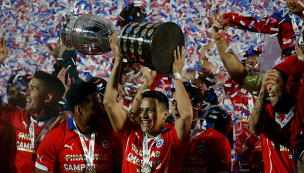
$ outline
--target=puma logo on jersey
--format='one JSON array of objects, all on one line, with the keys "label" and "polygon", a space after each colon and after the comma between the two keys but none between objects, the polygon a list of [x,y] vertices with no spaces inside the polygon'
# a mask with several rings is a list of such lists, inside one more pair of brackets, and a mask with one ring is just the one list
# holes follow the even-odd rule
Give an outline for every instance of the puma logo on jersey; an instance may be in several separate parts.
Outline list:
[{"label": "puma logo on jersey", "polygon": [[39,159],[41,163],[42,161],[43,156],[39,157],[39,153],[37,156]]},{"label": "puma logo on jersey", "polygon": [[25,129],[26,129],[28,125],[24,122],[26,121],[24,121],[22,122],[25,127]]},{"label": "puma logo on jersey", "polygon": [[63,146],[69,148],[73,151],[72,147],[74,143],[70,146],[66,144]]}]

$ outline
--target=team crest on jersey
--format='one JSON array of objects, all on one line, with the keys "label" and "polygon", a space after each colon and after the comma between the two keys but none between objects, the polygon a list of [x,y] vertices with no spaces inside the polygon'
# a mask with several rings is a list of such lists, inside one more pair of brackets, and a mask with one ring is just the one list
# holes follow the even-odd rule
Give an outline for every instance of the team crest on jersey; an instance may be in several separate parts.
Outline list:
[{"label": "team crest on jersey", "polygon": [[101,146],[105,149],[109,149],[111,145],[110,141],[107,139],[103,139],[101,143]]},{"label": "team crest on jersey", "polygon": [[197,145],[197,146],[196,150],[198,154],[204,154],[206,150],[206,148],[204,144],[201,144]]},{"label": "team crest on jersey", "polygon": [[157,141],[156,146],[156,148],[161,148],[164,144],[165,142],[163,138],[161,138]]}]

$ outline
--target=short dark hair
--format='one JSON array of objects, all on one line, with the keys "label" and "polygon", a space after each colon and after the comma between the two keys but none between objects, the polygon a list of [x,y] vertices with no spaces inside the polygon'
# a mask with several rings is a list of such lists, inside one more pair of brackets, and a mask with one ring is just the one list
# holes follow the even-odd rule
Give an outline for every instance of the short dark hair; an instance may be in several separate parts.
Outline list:
[{"label": "short dark hair", "polygon": [[170,109],[169,108],[169,104],[167,96],[163,93],[159,91],[153,90],[155,91],[146,91],[142,93],[142,99],[147,98],[154,98],[158,100],[158,104],[164,105],[166,110]]},{"label": "short dark hair", "polygon": [[277,70],[280,74],[280,76],[281,76],[284,83],[286,84],[288,80],[289,76],[285,73],[279,69],[274,67],[273,69]]},{"label": "short dark hair", "polygon": [[[246,61],[249,56],[251,56],[251,53],[247,53],[250,51],[247,51],[245,55],[242,56],[247,59],[244,59],[240,62],[245,66]],[[252,50],[255,56],[256,55],[261,55],[262,53],[262,51],[258,51]]]},{"label": "short dark hair", "polygon": [[18,84],[20,80],[21,83],[29,83],[31,79],[29,79],[26,77],[31,76],[30,74],[18,75],[18,77],[14,82],[14,80],[16,76],[16,74],[12,75],[11,75],[7,83],[8,84],[7,87],[7,91],[9,91],[9,86],[13,84]]},{"label": "short dark hair", "polygon": [[97,92],[97,89],[96,84],[95,84],[91,82],[86,82],[85,81],[75,84],[73,84],[67,92],[66,95],[67,102],[73,113],[74,113],[75,107],[75,106],[79,105],[79,106],[83,107],[86,102],[87,104],[89,100],[88,100],[87,96],[95,92]]},{"label": "short dark hair", "polygon": [[[118,20],[117,25],[123,27],[125,26],[131,22],[141,22],[144,20],[142,19],[148,16],[145,14],[145,10],[142,10],[142,8],[137,6],[134,6],[134,3],[132,3],[127,6],[121,11],[120,16],[123,20]],[[139,15],[139,16],[137,15],[138,13]]]},{"label": "short dark hair", "polygon": [[46,88],[47,91],[53,91],[54,93],[54,95],[58,96],[59,99],[58,100],[63,96],[65,92],[65,88],[62,82],[55,76],[53,76],[53,75],[43,71],[36,71],[33,77],[34,78],[39,79],[43,84],[43,88]]},{"label": "short dark hair", "polygon": [[107,81],[102,78],[98,77],[92,77],[94,78],[89,78],[88,77],[87,82],[89,82],[93,83],[97,86],[101,84],[103,85],[99,88],[96,89],[98,89],[98,93],[101,95],[102,99],[103,99],[107,83]]},{"label": "short dark hair", "polygon": [[[190,98],[194,105],[195,105],[200,102],[201,103],[203,103],[204,99],[203,100],[203,96],[200,89],[191,85],[191,83],[185,82],[183,82],[184,85],[187,92],[190,92]],[[173,88],[171,89],[172,95],[174,91],[175,93],[175,88]]]}]

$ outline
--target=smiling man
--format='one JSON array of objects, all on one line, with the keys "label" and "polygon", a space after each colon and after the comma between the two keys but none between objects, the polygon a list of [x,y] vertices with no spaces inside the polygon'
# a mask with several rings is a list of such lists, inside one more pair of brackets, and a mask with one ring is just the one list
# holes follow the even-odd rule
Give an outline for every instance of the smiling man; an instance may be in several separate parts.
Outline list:
[{"label": "smiling man", "polygon": [[[249,131],[253,134],[260,135],[262,140],[263,156],[265,167],[265,172],[278,173],[295,172],[295,164],[293,159],[291,150],[295,150],[295,136],[300,135],[300,129],[296,127],[297,122],[295,122],[295,109],[297,100],[286,92],[286,83],[291,72],[290,67],[294,64],[297,57],[295,56],[291,56],[284,62],[274,67],[274,69],[268,71],[263,78],[261,89],[257,100],[251,113],[249,121]],[[266,105],[266,95],[269,94],[271,104]]]},{"label": "smiling man", "polygon": [[13,154],[14,156],[12,165],[13,165],[10,172],[34,172],[35,167],[34,162],[36,158],[36,151],[42,138],[48,130],[47,129],[55,119],[60,113],[59,105],[59,101],[65,91],[64,85],[62,83],[59,79],[52,75],[42,71],[37,71],[34,75],[33,79],[29,82],[29,89],[25,92],[26,100],[25,110],[21,110],[12,107],[8,105],[0,108],[0,123],[3,125],[14,128],[15,138],[15,144],[17,144],[12,147],[16,149]]},{"label": "smiling man", "polygon": [[116,135],[125,148],[124,150],[122,170],[127,173],[130,172],[179,172],[181,167],[182,159],[186,152],[185,148],[189,147],[189,141],[192,118],[192,109],[190,100],[181,80],[181,72],[184,66],[185,58],[185,50],[177,48],[177,51],[174,51],[174,61],[172,67],[173,80],[176,90],[176,97],[181,100],[178,104],[180,112],[180,119],[176,121],[175,127],[171,129],[166,129],[166,124],[165,120],[169,114],[168,105],[168,99],[165,94],[158,91],[147,91],[142,94],[143,99],[139,108],[139,110],[134,110],[139,112],[139,120],[140,124],[133,123],[127,115],[127,113],[118,105],[117,101],[118,83],[122,62],[122,58],[117,46],[118,34],[114,34],[110,40],[111,48],[115,57],[115,62],[106,89],[104,101],[105,107]]},{"label": "smiling man", "polygon": [[61,170],[61,172],[72,172],[95,171],[96,173],[101,172],[121,172],[122,156],[122,147],[119,140],[113,135],[112,128],[103,131],[103,122],[107,120],[107,115],[104,109],[101,95],[98,93],[96,84],[91,82],[82,82],[71,86],[67,93],[67,101],[73,112],[73,117],[48,133],[42,142],[37,152],[36,167],[36,173],[52,172],[56,172],[56,170]]}]

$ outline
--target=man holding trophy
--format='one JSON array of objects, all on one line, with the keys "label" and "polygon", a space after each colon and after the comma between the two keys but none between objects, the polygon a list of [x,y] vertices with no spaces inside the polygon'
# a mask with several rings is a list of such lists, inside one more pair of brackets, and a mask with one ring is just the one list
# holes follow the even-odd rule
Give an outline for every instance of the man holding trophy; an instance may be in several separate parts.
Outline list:
[{"label": "man holding trophy", "polygon": [[186,149],[189,145],[189,138],[192,119],[192,109],[190,100],[181,80],[181,76],[180,74],[184,65],[185,57],[185,53],[184,49],[177,48],[177,51],[174,51],[174,62],[172,66],[172,70],[177,97],[182,100],[178,106],[179,108],[181,117],[176,123],[174,129],[166,129],[166,125],[165,120],[169,114],[168,107],[168,98],[162,93],[158,91],[147,91],[143,93],[143,99],[139,108],[141,125],[133,123],[126,113],[118,104],[116,98],[118,87],[118,82],[122,61],[122,56],[119,51],[117,44],[118,38],[118,34],[115,34],[110,38],[111,48],[114,54],[115,60],[114,66],[107,85],[104,100],[104,104],[116,135],[123,145],[125,149],[123,159],[123,164],[122,168],[123,172],[179,172]]}]

